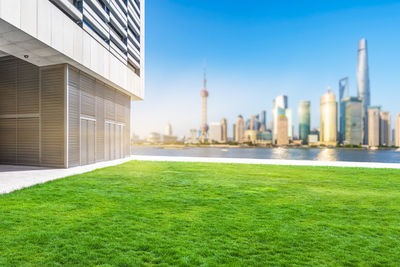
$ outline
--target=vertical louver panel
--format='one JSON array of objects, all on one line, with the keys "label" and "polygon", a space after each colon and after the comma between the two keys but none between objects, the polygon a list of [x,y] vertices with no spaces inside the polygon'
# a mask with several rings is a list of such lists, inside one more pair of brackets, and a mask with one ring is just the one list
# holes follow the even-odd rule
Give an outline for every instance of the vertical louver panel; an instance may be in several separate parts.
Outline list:
[{"label": "vertical louver panel", "polygon": [[105,105],[105,116],[106,120],[115,120],[115,91],[111,88],[107,86],[106,86],[104,91]]},{"label": "vertical louver panel", "polygon": [[110,141],[110,160],[114,160],[116,158],[115,155],[115,126],[114,124],[110,124],[110,132],[109,130],[110,137],[109,135]]},{"label": "vertical louver panel", "polygon": [[40,164],[39,129],[39,118],[18,118],[17,121],[17,164],[32,165],[38,165]]},{"label": "vertical louver panel", "polygon": [[16,96],[17,78],[17,61],[14,59],[4,59],[0,61],[0,90],[1,94],[0,101],[0,115],[14,115],[18,112],[16,110],[17,100]]},{"label": "vertical louver panel", "polygon": [[96,84],[96,160],[97,162],[102,161],[105,159],[105,137],[104,139],[105,131],[105,117],[104,112],[105,114],[104,101],[104,86],[102,83],[98,82]]},{"label": "vertical louver panel", "polygon": [[16,119],[1,119],[0,117],[0,163],[12,164],[16,164]]},{"label": "vertical louver panel", "polygon": [[87,165],[88,163],[88,149],[87,151],[88,141],[87,143],[88,138],[87,131],[88,127],[87,120],[81,119],[81,146],[80,150],[81,158],[81,165]]},{"label": "vertical louver panel", "polygon": [[109,123],[105,123],[105,160],[110,160],[110,144],[111,146],[110,137],[110,125]]},{"label": "vertical louver panel", "polygon": [[88,137],[87,144],[88,163],[89,164],[95,163],[95,121],[90,120],[88,121],[87,122],[87,139]]},{"label": "vertical louver panel", "polygon": [[47,166],[65,167],[64,158],[64,133],[65,121],[64,117],[65,103],[65,80],[64,76],[65,70],[64,66],[60,67],[48,68],[41,70],[41,151],[42,165]]},{"label": "vertical louver panel", "polygon": [[95,116],[95,80],[86,75],[81,73],[80,77],[81,99],[81,113],[82,115]]},{"label": "vertical louver panel", "polygon": [[80,165],[80,86],[79,84],[80,80],[80,76],[77,70],[69,67],[68,89],[68,93],[69,117],[69,143],[69,149],[68,153],[69,155],[69,159],[68,163],[69,167],[78,166]]},{"label": "vertical louver panel", "polygon": [[118,92],[116,92],[115,96],[116,114],[116,121],[121,122],[125,122],[125,115],[124,102],[124,98],[125,98],[123,94]]},{"label": "vertical louver panel", "polygon": [[125,116],[124,139],[124,156],[129,156],[131,152],[130,151],[130,109],[131,102],[129,97],[125,97]]},{"label": "vertical louver panel", "polygon": [[27,114],[39,114],[39,68],[36,66],[27,62],[18,59],[17,95],[17,110],[18,114],[22,115]]}]

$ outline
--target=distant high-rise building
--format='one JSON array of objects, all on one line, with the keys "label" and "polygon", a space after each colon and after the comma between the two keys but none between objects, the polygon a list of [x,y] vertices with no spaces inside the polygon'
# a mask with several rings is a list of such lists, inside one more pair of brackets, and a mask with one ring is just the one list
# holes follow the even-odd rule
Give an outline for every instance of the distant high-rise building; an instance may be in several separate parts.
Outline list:
[{"label": "distant high-rise building", "polygon": [[165,128],[164,134],[168,136],[172,136],[173,135],[172,126],[170,123],[168,123]]},{"label": "distant high-rise building", "polygon": [[278,117],[277,124],[277,139],[276,144],[279,145],[285,145],[289,144],[288,127],[288,121],[286,116],[285,115],[281,115]]},{"label": "distant high-rise building", "polygon": [[391,146],[391,117],[389,112],[381,111],[380,114],[380,145],[385,146]]},{"label": "distant high-rise building", "polygon": [[221,123],[215,122],[214,122],[210,124],[210,129],[209,140],[212,142],[218,142],[218,143],[222,142],[222,127]]},{"label": "distant high-rise building", "polygon": [[285,95],[280,95],[273,100],[272,113],[272,125],[273,143],[275,143],[277,138],[277,132],[278,128],[277,125],[278,119],[280,115],[285,115],[285,109],[288,108],[288,97]]},{"label": "distant high-rise building", "polygon": [[395,130],[395,146],[400,147],[400,113],[398,113],[396,117]]},{"label": "distant high-rise building", "polygon": [[267,115],[265,110],[262,110],[261,113],[261,120],[260,118],[261,128],[263,125],[263,129],[266,130],[267,128],[266,121],[267,123]]},{"label": "distant high-rise building", "polygon": [[380,144],[380,107],[371,107],[369,108],[368,109],[368,146],[373,147],[378,147]]},{"label": "distant high-rise building", "polygon": [[370,91],[369,70],[368,63],[367,46],[367,42],[365,38],[364,38],[359,41],[358,46],[358,54],[357,75],[357,79],[358,97],[361,99],[363,107],[363,143],[368,145],[368,108],[370,105]]},{"label": "distant high-rise building", "polygon": [[285,115],[287,119],[288,123],[288,136],[289,140],[293,140],[293,118],[292,109],[290,108],[286,108],[285,111]]},{"label": "distant high-rise building", "polygon": [[244,135],[245,129],[244,120],[242,116],[240,115],[239,115],[236,122],[236,128],[235,137],[235,141],[241,143],[239,142],[243,142]]},{"label": "distant high-rise building", "polygon": [[362,111],[362,103],[360,99],[356,97],[347,97],[342,99],[341,104],[341,113],[343,108],[344,113],[345,117],[345,133],[343,142],[346,144],[359,145],[363,143],[362,136],[362,118],[363,120]]},{"label": "distant high-rise building", "polygon": [[207,90],[207,85],[206,72],[204,72],[203,86],[203,90],[201,91],[202,103],[202,124],[200,128],[201,132],[201,134],[200,138],[201,142],[205,142],[206,141],[209,128],[208,124],[207,123],[207,99],[209,95],[208,91]]},{"label": "distant high-rise building", "polygon": [[320,139],[321,143],[327,145],[335,145],[337,142],[337,106],[336,97],[330,89],[321,97],[320,104],[320,124],[321,122]]},{"label": "distant high-rise building", "polygon": [[308,136],[310,133],[310,108],[311,102],[309,101],[300,101],[298,106],[298,110],[299,130],[299,139],[301,139],[305,145],[306,142],[307,144]]},{"label": "distant high-rise building", "polygon": [[341,101],[345,98],[349,97],[348,77],[342,78],[344,79],[339,80],[339,115],[340,113],[339,120],[339,143],[343,143],[345,139],[345,103]]},{"label": "distant high-rise building", "polygon": [[227,121],[224,117],[221,121],[222,131],[222,142],[226,143],[228,141],[227,138]]},{"label": "distant high-rise building", "polygon": [[236,123],[234,123],[232,128],[233,140],[234,141],[236,141]]}]

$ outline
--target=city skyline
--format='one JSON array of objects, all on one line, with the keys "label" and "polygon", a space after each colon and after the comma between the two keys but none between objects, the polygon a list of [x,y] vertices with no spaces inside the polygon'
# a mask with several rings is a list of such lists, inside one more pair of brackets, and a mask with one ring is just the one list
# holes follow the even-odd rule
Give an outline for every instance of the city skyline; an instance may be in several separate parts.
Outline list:
[{"label": "city skyline", "polygon": [[[177,57],[177,61],[172,63],[170,73],[163,71],[165,56],[160,60],[151,60],[156,56],[148,54],[146,86],[151,89],[146,96],[146,103],[135,103],[133,110],[138,113],[137,119],[133,121],[133,129],[136,134],[143,136],[152,131],[161,131],[168,121],[172,123],[178,136],[188,135],[190,128],[198,129],[201,117],[198,93],[202,86],[201,81],[202,62],[207,58],[208,64],[208,83],[211,93],[209,99],[208,122],[218,122],[223,117],[228,118],[228,136],[232,137],[232,125],[240,113],[247,119],[261,110],[267,110],[267,120],[271,121],[272,99],[281,94],[289,95],[289,107],[296,112],[300,100],[311,101],[311,128],[319,127],[319,98],[330,84],[334,93],[339,96],[338,81],[344,77],[349,77],[349,95],[357,96],[357,42],[364,37],[368,40],[371,93],[372,105],[380,105],[386,110],[391,112],[393,120],[397,111],[395,99],[386,97],[389,93],[397,97],[396,84],[400,83],[393,71],[399,70],[400,55],[393,53],[400,40],[389,33],[389,29],[382,26],[391,20],[391,25],[399,20],[394,14],[396,10],[400,10],[400,5],[387,2],[379,6],[371,2],[350,7],[338,8],[329,8],[320,14],[318,10],[312,14],[301,14],[294,17],[286,14],[286,10],[281,9],[278,17],[271,19],[259,17],[260,21],[240,26],[239,32],[251,29],[248,37],[252,39],[251,49],[246,49],[246,56],[233,54],[230,49],[220,54],[222,47],[229,48],[221,36],[211,45],[204,45],[212,34],[219,34],[220,28],[211,29],[206,25],[201,29],[203,41],[193,47],[193,40],[184,41],[164,39],[169,47],[176,45],[183,48],[179,52],[173,48],[173,55]],[[220,21],[203,14],[199,3],[191,8],[200,21],[206,20],[227,29],[231,29],[227,22],[241,22],[244,18],[233,19],[229,14],[216,7],[209,12],[220,12],[228,17],[226,21]],[[160,42],[156,42],[152,29],[159,22],[148,17],[148,53],[160,54]],[[165,5],[156,7],[149,3],[148,8],[162,17],[163,9],[170,5],[176,5],[177,13],[188,8],[181,2],[167,1]],[[257,29],[274,38],[273,42],[267,42],[266,38],[254,37]],[[162,114],[148,114],[154,104],[159,105],[163,110]],[[288,47],[288,37],[296,39],[295,54]],[[239,57],[242,67],[235,68],[232,63],[233,55]],[[294,135],[298,133],[298,121],[297,114],[293,115]],[[281,31],[279,35],[268,27],[275,23]],[[342,20],[351,17],[358,17],[349,22],[345,29]],[[329,35],[320,32],[321,27],[330,29]],[[304,31],[304,39],[292,31]],[[186,33],[186,27],[178,28],[178,33]],[[195,22],[184,15],[190,25]],[[364,19],[360,14],[368,15],[368,20]],[[334,19],[336,23],[325,23]],[[290,29],[295,23],[297,29]],[[266,44],[265,48],[261,49],[261,44]],[[174,19],[171,23],[177,23]]]}]

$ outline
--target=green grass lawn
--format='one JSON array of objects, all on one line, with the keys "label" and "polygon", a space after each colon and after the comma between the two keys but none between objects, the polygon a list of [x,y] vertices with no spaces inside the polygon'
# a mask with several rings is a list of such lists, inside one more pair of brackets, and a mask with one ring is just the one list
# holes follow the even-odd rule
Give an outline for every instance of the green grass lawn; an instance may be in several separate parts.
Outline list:
[{"label": "green grass lawn", "polygon": [[328,265],[400,265],[400,170],[316,167],[292,167],[280,166],[190,163],[132,162],[122,165],[108,168],[47,183],[0,196],[0,266],[92,265],[113,266],[144,266],[158,265],[203,266]]}]

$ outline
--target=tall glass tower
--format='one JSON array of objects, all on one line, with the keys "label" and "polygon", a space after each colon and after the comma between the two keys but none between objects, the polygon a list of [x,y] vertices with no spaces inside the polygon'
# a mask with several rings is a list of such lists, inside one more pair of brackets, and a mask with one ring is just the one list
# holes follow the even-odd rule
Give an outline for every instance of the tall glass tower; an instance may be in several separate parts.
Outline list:
[{"label": "tall glass tower", "polygon": [[300,101],[298,106],[298,110],[299,130],[299,139],[303,141],[303,144],[306,144],[307,142],[308,135],[310,134],[310,101]]},{"label": "tall glass tower", "polygon": [[370,90],[369,71],[367,53],[367,42],[365,38],[364,38],[359,41],[358,46],[358,54],[357,75],[357,79],[358,97],[362,100],[363,116],[363,144],[368,144],[368,115],[367,117],[368,108],[370,105]]},{"label": "tall glass tower", "polygon": [[342,143],[345,141],[346,125],[345,114],[346,110],[345,112],[346,103],[342,101],[344,100],[342,99],[349,97],[348,78],[349,77],[342,78],[344,79],[339,80],[339,105],[340,109],[339,112],[340,116],[339,117],[339,142]]}]

